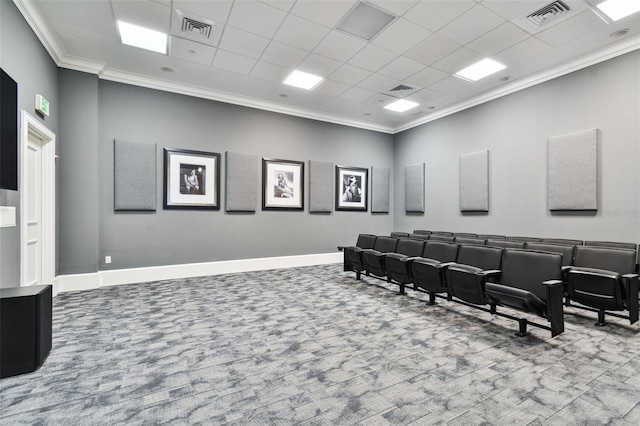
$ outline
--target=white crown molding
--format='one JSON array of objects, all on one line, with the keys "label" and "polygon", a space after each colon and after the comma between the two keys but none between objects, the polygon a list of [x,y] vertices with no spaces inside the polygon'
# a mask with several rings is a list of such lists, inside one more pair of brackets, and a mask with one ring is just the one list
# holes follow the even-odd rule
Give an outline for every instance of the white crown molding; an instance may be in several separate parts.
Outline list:
[{"label": "white crown molding", "polygon": [[105,64],[69,56],[60,46],[29,0],[12,0],[16,5],[38,38],[52,58],[59,67],[95,74],[106,80],[216,101],[298,117],[390,134],[396,134],[464,110],[499,98],[553,79],[627,53],[640,48],[640,36],[636,36],[596,51],[575,60],[516,81],[411,121],[404,125],[394,128],[373,123],[354,120],[310,110],[301,109],[228,93],[175,83],[126,72],[108,69]]},{"label": "white crown molding", "polygon": [[211,276],[225,274],[277,269],[341,263],[344,255],[340,252],[319,254],[261,258],[174,265],[100,271],[86,274],[60,275],[56,277],[54,285],[56,295],[63,292],[91,290],[107,286],[120,285],[162,280],[191,278],[201,276]]},{"label": "white crown molding", "polygon": [[623,42],[603,48],[570,62],[560,65],[500,87],[464,101],[450,106],[441,110],[415,120],[395,129],[392,133],[396,134],[464,110],[490,101],[528,88],[562,76],[636,50],[640,48],[640,36],[636,36],[628,39]]}]

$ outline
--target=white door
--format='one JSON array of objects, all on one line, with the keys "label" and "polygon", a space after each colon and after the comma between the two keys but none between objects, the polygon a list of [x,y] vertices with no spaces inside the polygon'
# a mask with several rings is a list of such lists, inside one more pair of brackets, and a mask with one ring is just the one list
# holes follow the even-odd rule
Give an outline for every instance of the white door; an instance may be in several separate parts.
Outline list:
[{"label": "white door", "polygon": [[21,190],[25,191],[25,209],[23,213],[26,219],[26,259],[24,259],[26,266],[26,276],[23,284],[29,286],[42,284],[42,190],[42,145],[43,141],[37,137],[34,133],[29,132],[28,142],[26,148],[26,179]]},{"label": "white door", "polygon": [[[55,135],[46,126],[23,110],[21,116],[20,182],[19,186],[21,211],[20,215],[21,229],[21,286],[27,286],[43,284],[54,284],[55,274]],[[58,292],[54,286],[54,295]]]}]

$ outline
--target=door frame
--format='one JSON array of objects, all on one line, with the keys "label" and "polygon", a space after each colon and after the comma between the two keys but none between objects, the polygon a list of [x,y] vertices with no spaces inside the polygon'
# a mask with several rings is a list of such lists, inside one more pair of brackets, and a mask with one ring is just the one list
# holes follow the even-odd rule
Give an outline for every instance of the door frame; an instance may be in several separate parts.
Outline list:
[{"label": "door frame", "polygon": [[[43,284],[54,284],[55,272],[56,246],[55,242],[56,204],[55,147],[56,135],[43,124],[24,110],[21,110],[20,123],[20,179],[19,183],[20,193],[20,234],[21,250],[20,273],[20,286],[26,286],[27,231],[26,200],[25,184],[27,177],[27,151],[29,135],[32,134],[42,141],[41,199],[42,203],[41,221],[42,241],[42,274],[41,279]],[[54,296],[56,293],[54,285]]]}]

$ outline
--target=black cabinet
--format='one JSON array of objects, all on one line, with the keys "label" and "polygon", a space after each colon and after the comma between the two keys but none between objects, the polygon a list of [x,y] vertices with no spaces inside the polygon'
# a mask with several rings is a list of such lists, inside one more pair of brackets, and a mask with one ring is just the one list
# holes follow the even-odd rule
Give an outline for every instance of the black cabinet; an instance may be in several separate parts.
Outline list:
[{"label": "black cabinet", "polygon": [[17,375],[34,371],[41,366],[51,350],[52,344],[52,285],[47,285],[0,289],[0,378]]}]

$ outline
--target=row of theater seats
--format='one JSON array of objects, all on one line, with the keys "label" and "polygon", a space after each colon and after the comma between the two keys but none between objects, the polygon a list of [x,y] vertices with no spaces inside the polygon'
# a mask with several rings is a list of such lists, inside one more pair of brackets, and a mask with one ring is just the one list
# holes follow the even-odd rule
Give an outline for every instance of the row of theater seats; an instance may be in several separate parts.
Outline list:
[{"label": "row of theater seats", "polygon": [[[392,236],[378,236],[361,233],[355,246],[344,248],[344,270],[356,272],[356,278],[360,279],[363,272],[368,276],[378,277],[399,285],[401,295],[407,287],[430,294],[428,304],[435,304],[436,297],[463,304],[518,321],[520,335],[527,335],[527,324],[551,331],[552,337],[564,332],[564,306],[573,306],[599,313],[597,325],[605,325],[605,314],[629,319],[631,324],[638,321],[638,276],[635,272],[636,250],[602,246],[573,245],[569,241],[562,244],[537,241],[519,241],[516,247],[509,245],[510,240],[489,240],[482,243],[457,240],[453,242]],[[549,326],[496,310],[499,306],[535,314],[548,320]]]}]

